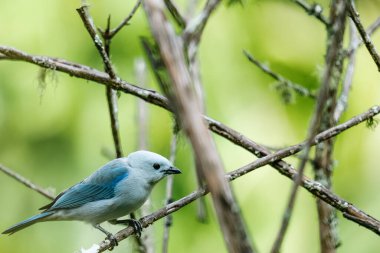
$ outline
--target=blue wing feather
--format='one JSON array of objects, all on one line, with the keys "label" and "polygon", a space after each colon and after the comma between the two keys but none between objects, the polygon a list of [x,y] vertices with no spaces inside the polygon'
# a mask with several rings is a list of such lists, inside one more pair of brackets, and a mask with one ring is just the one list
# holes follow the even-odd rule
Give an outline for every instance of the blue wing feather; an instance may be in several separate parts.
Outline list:
[{"label": "blue wing feather", "polygon": [[101,168],[85,180],[75,185],[59,195],[57,197],[52,203],[41,208],[42,209],[47,209],[46,211],[61,209],[75,208],[83,205],[87,203],[111,198],[114,197],[115,193],[114,191],[115,185],[128,176],[128,171],[124,164],[123,164],[117,159],[107,164]]},{"label": "blue wing feather", "polygon": [[100,200],[107,199],[114,197],[114,188],[115,187],[83,183],[78,184],[71,188],[62,195],[49,209],[49,211],[52,210],[60,209],[75,208],[81,206],[86,203]]}]

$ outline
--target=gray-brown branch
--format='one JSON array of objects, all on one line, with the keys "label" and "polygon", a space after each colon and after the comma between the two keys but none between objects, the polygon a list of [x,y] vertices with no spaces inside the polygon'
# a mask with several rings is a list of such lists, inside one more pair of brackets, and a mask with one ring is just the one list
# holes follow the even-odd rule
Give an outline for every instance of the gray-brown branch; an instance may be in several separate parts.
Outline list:
[{"label": "gray-brown branch", "polygon": [[[183,41],[175,33],[174,29],[168,22],[165,16],[163,6],[163,2],[155,0],[146,0],[143,5],[146,12],[153,36],[160,49],[160,54],[170,76],[172,82],[173,98],[173,104],[177,107],[175,111],[179,119],[184,130],[192,145],[194,153],[200,163],[200,171],[197,172],[202,175],[210,190],[214,206],[227,248],[229,252],[253,252],[250,240],[247,233],[246,228],[240,213],[239,207],[235,200],[231,189],[224,176],[224,170],[214,142],[202,119],[201,108],[198,98],[192,90],[192,81],[186,63],[184,54]],[[216,3],[212,8],[216,8],[217,0],[210,0],[211,3]],[[204,25],[200,24],[199,29],[202,30]]]},{"label": "gray-brown branch", "polygon": [[370,38],[369,34],[366,31],[360,19],[359,14],[356,10],[353,4],[353,1],[347,0],[348,4],[348,9],[349,15],[352,20],[355,24],[358,31],[365,45],[373,60],[377,67],[379,72],[380,72],[380,57],[373,43]]},{"label": "gray-brown branch", "polygon": [[27,187],[39,193],[47,198],[51,200],[54,200],[55,196],[52,193],[52,192],[34,183],[33,183],[28,179],[24,177],[10,169],[0,164],[0,171],[1,171],[12,178],[19,182],[23,184]]}]

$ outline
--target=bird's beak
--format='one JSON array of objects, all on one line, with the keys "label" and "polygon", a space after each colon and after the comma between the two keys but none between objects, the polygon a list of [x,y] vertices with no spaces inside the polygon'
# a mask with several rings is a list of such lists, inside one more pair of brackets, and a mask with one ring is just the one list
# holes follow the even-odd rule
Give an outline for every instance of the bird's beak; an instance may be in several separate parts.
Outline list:
[{"label": "bird's beak", "polygon": [[163,172],[166,174],[179,174],[183,173],[177,168],[175,167],[171,167],[167,169]]}]

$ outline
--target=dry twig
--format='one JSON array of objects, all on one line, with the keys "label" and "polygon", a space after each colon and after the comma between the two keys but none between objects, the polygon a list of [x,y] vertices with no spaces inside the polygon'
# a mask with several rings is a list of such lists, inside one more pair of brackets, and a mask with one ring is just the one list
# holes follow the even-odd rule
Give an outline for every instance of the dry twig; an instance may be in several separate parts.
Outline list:
[{"label": "dry twig", "polygon": [[365,31],[363,24],[361,22],[359,15],[354,6],[353,1],[349,0],[351,1],[347,1],[348,3],[348,9],[349,15],[352,20],[355,24],[358,31],[366,47],[372,58],[378,69],[379,72],[380,70],[380,57],[373,43],[370,38],[369,34]]},{"label": "dry twig", "polygon": [[316,98],[315,94],[303,86],[299,84],[293,82],[274,72],[267,66],[258,61],[257,59],[253,57],[253,55],[249,53],[245,50],[243,50],[243,52],[249,61],[256,65],[259,68],[265,73],[270,76],[274,79],[276,80],[282,85],[293,90],[300,95],[314,99]]},{"label": "dry twig", "polygon": [[[298,171],[298,175],[294,178],[294,182],[286,209],[283,215],[281,226],[278,233],[275,241],[271,250],[272,253],[276,253],[280,251],[281,245],[287,230],[296,198],[298,187],[302,183],[302,179],[307,160],[308,161],[311,144],[321,127],[321,123],[323,123],[326,110],[326,105],[330,106],[335,104],[335,96],[337,84],[337,76],[340,71],[336,69],[339,64],[344,31],[346,12],[346,5],[345,0],[337,0],[332,3],[330,18],[331,26],[331,33],[328,44],[326,59],[326,65],[322,80],[322,86],[319,93],[315,112],[309,126],[309,129],[306,146],[304,152]],[[326,101],[331,101],[327,105]]]},{"label": "dry twig", "polygon": [[316,4],[310,5],[302,0],[293,0],[293,1],[306,11],[308,14],[314,16],[319,20],[327,27],[329,26],[329,22],[327,18],[322,14],[323,10],[322,6],[321,6],[318,4]]},{"label": "dry twig", "polygon": [[45,189],[40,186],[33,183],[28,179],[15,172],[8,168],[0,164],[0,170],[17,181],[23,184],[27,187],[39,193],[47,198],[51,200],[54,200],[55,196],[52,193],[52,192],[46,189]]}]

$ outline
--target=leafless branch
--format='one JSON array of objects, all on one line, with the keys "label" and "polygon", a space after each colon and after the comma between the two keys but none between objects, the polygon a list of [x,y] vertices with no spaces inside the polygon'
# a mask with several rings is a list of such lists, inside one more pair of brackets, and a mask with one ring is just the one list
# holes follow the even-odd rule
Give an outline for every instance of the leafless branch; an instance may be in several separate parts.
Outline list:
[{"label": "leafless branch", "polygon": [[349,15],[352,20],[355,24],[358,31],[366,47],[372,58],[378,69],[379,72],[380,70],[380,57],[374,45],[371,40],[369,35],[365,30],[363,25],[361,22],[359,15],[354,6],[353,1],[349,0],[351,1],[347,1],[348,3],[348,9]]},{"label": "leafless branch", "polygon": [[77,11],[81,18],[96,47],[102,58],[105,68],[106,71],[112,79],[117,79],[117,77],[116,73],[114,69],[101,39],[97,33],[95,24],[94,23],[92,18],[89,13],[88,8],[88,6],[81,6],[81,7],[77,9]]},{"label": "leafless branch", "polygon": [[[376,32],[380,26],[380,17],[378,17],[366,30],[367,34],[370,36]],[[345,56],[349,56],[354,52],[363,44],[363,40],[357,40],[355,44],[351,45],[350,43],[349,49],[346,52]]]},{"label": "leafless branch", "polygon": [[207,2],[205,6],[202,11],[198,15],[188,22],[186,27],[182,35],[184,43],[187,44],[191,40],[198,40],[199,42],[202,33],[210,16],[219,4],[221,0],[207,0]]},{"label": "leafless branch", "polygon": [[28,179],[27,179],[19,174],[4,166],[0,164],[0,170],[17,181],[23,184],[27,187],[39,193],[49,199],[53,200],[55,197],[51,191],[43,188],[33,183]]},{"label": "leafless branch", "polygon": [[327,27],[329,26],[329,22],[327,18],[322,14],[323,10],[322,6],[321,6],[318,4],[316,4],[310,5],[302,0],[293,0],[293,2],[294,2],[302,8],[310,15],[315,17],[319,20]]},{"label": "leafless branch", "polygon": [[[330,18],[330,21],[332,25],[331,30],[331,34],[329,37],[326,59],[326,65],[322,80],[322,86],[319,93],[315,112],[309,126],[309,130],[306,145],[304,152],[303,157],[299,166],[298,173],[294,181],[294,182],[286,209],[284,213],[281,225],[275,241],[271,250],[272,253],[276,253],[279,252],[291,217],[296,198],[298,187],[302,182],[303,175],[309,155],[311,145],[321,126],[324,121],[324,117],[326,110],[326,105],[328,106],[335,105],[335,97],[338,80],[336,80],[339,71],[335,68],[339,65],[345,24],[346,10],[346,0],[337,0],[332,3]],[[331,101],[328,103],[325,101]]]},{"label": "leafless branch", "polygon": [[[97,33],[95,25],[92,18],[89,13],[88,6],[83,6],[77,9],[77,11],[80,16],[98,51],[103,61],[105,70],[112,79],[118,79],[109,57],[110,43],[110,37],[105,38],[105,46]],[[117,114],[118,114],[117,97],[116,91],[112,87],[106,86],[106,93],[109,111],[110,115],[111,127],[116,153],[116,157],[121,157],[123,156],[122,152]],[[109,34],[110,22],[110,16],[107,23],[107,28],[105,34]]]},{"label": "leafless branch", "polygon": [[[183,44],[176,35],[173,28],[167,21],[162,7],[163,3],[159,1],[150,0],[143,3],[153,35],[159,47],[162,59],[167,69],[172,82],[173,96],[177,116],[192,145],[195,156],[200,160],[201,173],[209,187],[220,226],[229,252],[253,252],[250,241],[247,234],[245,226],[241,217],[239,207],[227,182],[224,177],[223,167],[220,158],[216,151],[215,145],[202,119],[200,105],[197,97],[192,90],[192,81],[186,65]],[[210,1],[215,4],[211,9],[215,8],[219,1]],[[204,26],[201,22],[200,31]]]},{"label": "leafless branch", "polygon": [[137,0],[137,1],[133,8],[129,14],[118,26],[113,29],[108,31],[104,31],[100,29],[98,29],[101,34],[102,34],[103,38],[105,38],[111,40],[123,27],[128,25],[130,21],[133,17],[137,11],[141,4],[141,0]]},{"label": "leafless branch", "polygon": [[176,22],[181,28],[185,28],[186,26],[186,21],[180,13],[177,6],[170,0],[164,0],[164,2],[167,8],[173,17]]},{"label": "leafless branch", "polygon": [[311,91],[299,84],[293,82],[274,72],[267,66],[263,64],[260,62],[249,53],[245,50],[243,50],[243,52],[248,59],[248,60],[254,64],[265,73],[270,76],[274,79],[276,80],[282,85],[293,90],[300,95],[315,99],[316,98],[315,94],[311,92]]},{"label": "leafless branch", "polygon": [[[346,9],[346,5],[344,1],[342,2],[337,1],[332,2],[330,18],[331,22],[331,30],[328,36],[328,44],[324,81],[323,85],[328,82],[328,95],[323,102],[321,123],[318,127],[318,132],[325,130],[335,125],[337,121],[335,121],[334,114],[337,109],[338,101],[338,89],[343,70],[343,49],[343,37],[345,29]],[[340,244],[340,240],[337,231],[338,220],[336,211],[330,206],[321,200],[316,200],[319,222],[320,247],[322,253],[335,253]],[[319,182],[328,189],[332,189],[333,163],[334,139],[329,139],[323,144],[316,145],[315,157],[313,165],[315,176],[315,180]],[[348,96],[348,89],[344,95]],[[348,88],[343,86],[343,89]]]}]

